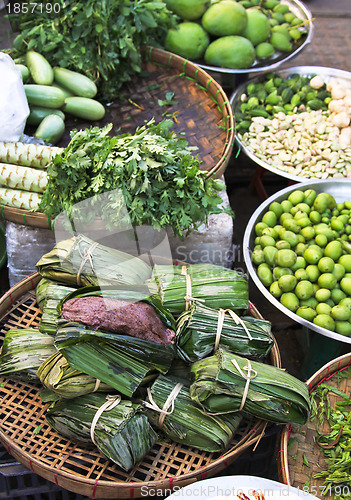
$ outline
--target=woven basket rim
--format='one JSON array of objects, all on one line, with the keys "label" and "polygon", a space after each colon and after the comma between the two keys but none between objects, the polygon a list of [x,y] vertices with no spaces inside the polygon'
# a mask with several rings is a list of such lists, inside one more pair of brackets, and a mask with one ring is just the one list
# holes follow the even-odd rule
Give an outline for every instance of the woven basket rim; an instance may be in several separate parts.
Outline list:
[{"label": "woven basket rim", "polygon": [[[180,487],[214,475],[230,465],[235,459],[260,440],[265,431],[267,422],[259,419],[254,419],[246,435],[242,436],[237,444],[217,458],[213,459],[211,463],[179,476],[171,476],[156,480],[135,482],[98,480],[76,476],[63,470],[50,467],[26,451],[22,451],[19,445],[14,442],[7,436],[6,431],[0,427],[0,441],[13,456],[24,465],[43,477],[73,492],[81,493],[81,487],[87,488],[87,493],[94,498],[100,497],[107,498],[130,498],[132,493],[136,498],[140,494],[141,488],[146,486],[169,491],[175,486]],[[0,320],[17,308],[16,302],[26,293],[34,290],[41,277],[39,273],[35,272],[17,283],[0,298]],[[281,367],[279,348],[273,335],[274,345],[271,351],[271,363],[278,367]],[[250,312],[253,316],[262,318],[256,307],[250,301]]]},{"label": "woven basket rim", "polygon": [[[216,105],[222,116],[223,125],[222,126],[226,131],[226,138],[223,147],[222,155],[218,161],[211,169],[207,170],[207,176],[221,177],[227,167],[234,145],[235,137],[234,114],[229,99],[220,84],[204,70],[190,61],[163,49],[146,46],[143,53],[144,59],[167,69],[170,68],[179,70],[179,75],[193,81],[203,90],[207,92]],[[52,222],[48,216],[41,212],[33,212],[0,204],[0,216],[3,220],[46,229],[52,229]]]},{"label": "woven basket rim", "polygon": [[[351,365],[351,351],[338,357],[325,364],[318,370],[305,382],[308,387],[310,393],[315,387],[331,378],[338,373],[350,367]],[[287,485],[292,486],[289,470],[288,455],[289,438],[292,426],[290,425],[285,425],[282,430],[280,437],[280,445],[277,457],[278,469],[278,477],[282,483]]]}]

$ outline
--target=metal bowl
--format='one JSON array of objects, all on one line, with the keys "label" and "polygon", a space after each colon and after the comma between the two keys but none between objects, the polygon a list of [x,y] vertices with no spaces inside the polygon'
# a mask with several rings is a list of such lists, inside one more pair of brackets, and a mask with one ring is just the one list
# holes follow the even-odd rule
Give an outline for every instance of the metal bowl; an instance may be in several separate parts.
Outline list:
[{"label": "metal bowl", "polygon": [[[284,79],[295,74],[298,74],[302,76],[312,77],[314,75],[322,75],[324,78],[326,83],[333,77],[340,78],[351,81],[351,72],[327,67],[315,66],[297,66],[276,71],[275,74]],[[305,182],[306,178],[286,172],[278,168],[259,158],[248,149],[238,136],[236,133],[235,139],[240,149],[254,162],[266,169],[276,174],[297,182]],[[230,102],[235,118],[235,113],[238,112],[241,101],[240,99],[243,92],[244,94],[249,83],[258,83],[265,79],[266,71],[260,75],[246,82],[237,88],[230,98]]]},{"label": "metal bowl", "polygon": [[255,284],[265,297],[276,307],[282,312],[296,322],[311,330],[330,338],[346,343],[351,344],[351,337],[347,337],[318,326],[311,322],[300,317],[281,304],[269,291],[261,282],[257,275],[256,269],[251,260],[251,255],[254,245],[255,235],[255,226],[261,219],[263,215],[268,209],[269,206],[273,201],[280,202],[287,198],[291,192],[297,189],[304,191],[308,189],[314,189],[317,193],[324,192],[330,193],[335,199],[338,204],[351,199],[351,179],[340,179],[332,180],[318,180],[305,182],[297,187],[295,184],[277,192],[262,203],[256,210],[251,217],[244,233],[243,246],[243,254],[246,266],[250,276]]},{"label": "metal bowl", "polygon": [[237,69],[206,65],[201,62],[196,61],[196,64],[205,70],[219,73],[234,74],[244,74],[261,72],[267,70],[273,70],[297,55],[304,47],[312,41],[314,29],[312,21],[312,15],[309,9],[299,0],[281,0],[281,3],[289,6],[290,11],[294,13],[296,17],[298,17],[306,22],[307,32],[306,38],[299,44],[297,44],[295,50],[288,54],[280,52],[276,52],[268,61],[260,61],[256,60],[252,67],[245,69]]}]

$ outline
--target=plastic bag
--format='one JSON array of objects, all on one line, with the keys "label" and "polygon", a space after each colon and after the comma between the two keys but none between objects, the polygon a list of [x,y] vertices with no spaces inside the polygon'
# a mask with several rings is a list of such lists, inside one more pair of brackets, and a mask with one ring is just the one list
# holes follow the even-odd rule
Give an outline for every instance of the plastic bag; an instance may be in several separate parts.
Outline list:
[{"label": "plastic bag", "polygon": [[23,133],[28,115],[30,111],[24,90],[21,74],[17,69],[15,64],[9,55],[0,52],[0,137],[0,141],[15,142],[19,141]]}]

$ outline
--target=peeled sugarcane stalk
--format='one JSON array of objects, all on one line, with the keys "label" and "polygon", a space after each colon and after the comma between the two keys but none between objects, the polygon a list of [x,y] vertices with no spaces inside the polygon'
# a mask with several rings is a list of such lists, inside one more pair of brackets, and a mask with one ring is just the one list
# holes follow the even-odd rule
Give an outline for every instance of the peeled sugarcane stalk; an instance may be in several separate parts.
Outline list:
[{"label": "peeled sugarcane stalk", "polygon": [[8,188],[19,189],[32,192],[44,193],[47,183],[47,174],[44,170],[39,170],[29,167],[21,166],[12,164],[0,163],[0,185]]},{"label": "peeled sugarcane stalk", "polygon": [[9,189],[0,187],[0,205],[2,205],[25,210],[34,211],[37,209],[41,199],[41,194],[39,193],[30,192],[17,189]]},{"label": "peeled sugarcane stalk", "polygon": [[63,148],[51,147],[44,145],[29,144],[18,142],[13,143],[9,142],[0,142],[0,162],[32,167],[41,169],[45,169],[46,167],[55,156],[63,151]]}]

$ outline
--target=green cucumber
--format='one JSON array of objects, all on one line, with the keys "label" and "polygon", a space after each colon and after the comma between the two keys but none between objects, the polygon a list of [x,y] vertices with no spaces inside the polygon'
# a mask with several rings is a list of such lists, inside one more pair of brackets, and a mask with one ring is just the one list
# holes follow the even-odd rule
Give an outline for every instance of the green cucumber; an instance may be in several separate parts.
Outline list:
[{"label": "green cucumber", "polygon": [[24,88],[28,103],[33,105],[46,107],[55,109],[60,108],[64,105],[65,101],[65,96],[61,89],[46,85],[29,84],[25,84]]},{"label": "green cucumber", "polygon": [[50,86],[57,88],[58,88],[64,93],[65,97],[71,97],[75,95],[69,90],[60,85],[55,82]]},{"label": "green cucumber", "polygon": [[65,129],[65,124],[63,119],[59,115],[55,114],[51,114],[46,116],[39,125],[34,135],[35,137],[40,138],[51,144],[55,145],[59,141],[63,134]]},{"label": "green cucumber", "polygon": [[65,119],[65,115],[64,114],[61,110],[48,108],[37,106],[30,106],[30,113],[27,119],[26,124],[29,125],[39,125],[45,117],[51,114],[55,114],[59,116],[64,120]]},{"label": "green cucumber", "polygon": [[18,69],[21,74],[23,83],[25,83],[29,80],[30,74],[29,69],[23,64],[16,64],[16,69]]},{"label": "green cucumber", "polygon": [[56,82],[69,90],[76,96],[88,98],[93,98],[97,93],[97,88],[94,82],[89,78],[83,74],[72,71],[65,68],[56,67],[54,70],[54,78]]},{"label": "green cucumber", "polygon": [[103,118],[105,114],[105,109],[103,105],[99,102],[95,100],[89,98],[81,97],[77,97],[69,97],[65,99],[65,103],[63,107],[63,111],[73,115],[80,118],[94,121],[99,120]]},{"label": "green cucumber", "polygon": [[25,60],[27,66],[30,72],[31,76],[33,80],[36,84],[45,85],[51,85],[54,79],[54,73],[52,68],[50,64],[45,57],[38,53],[32,50],[31,50],[26,53]]}]

